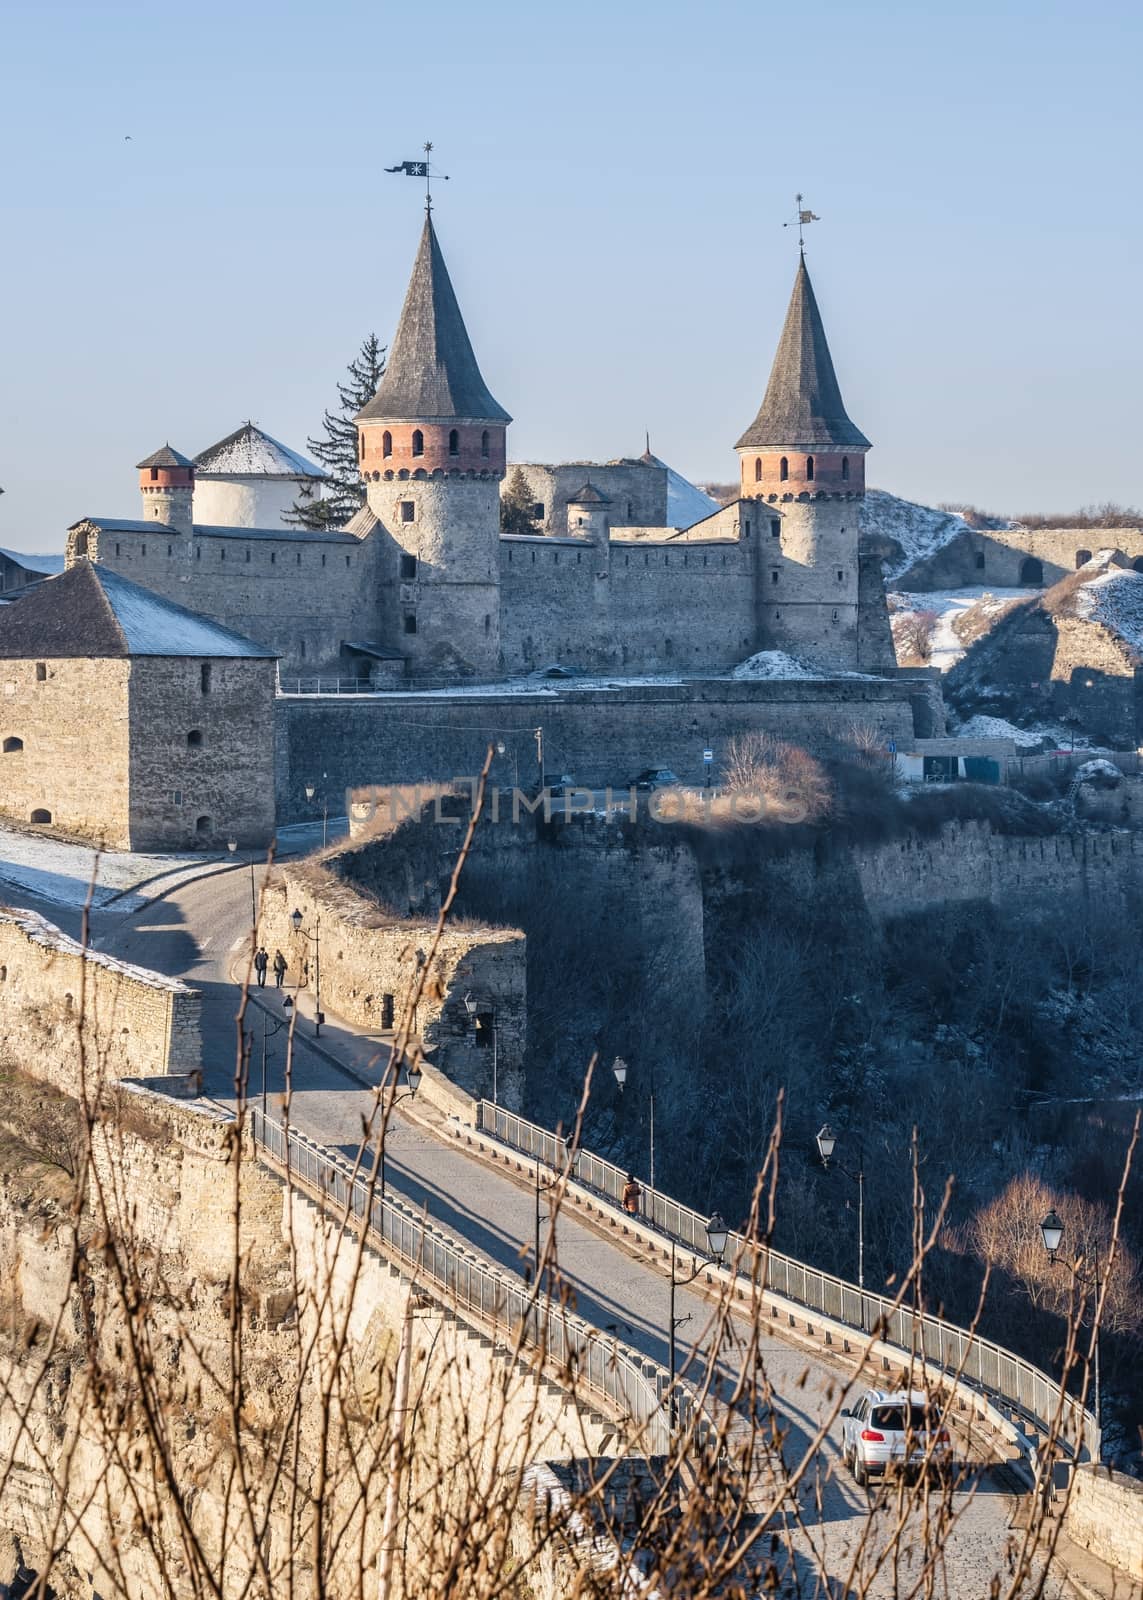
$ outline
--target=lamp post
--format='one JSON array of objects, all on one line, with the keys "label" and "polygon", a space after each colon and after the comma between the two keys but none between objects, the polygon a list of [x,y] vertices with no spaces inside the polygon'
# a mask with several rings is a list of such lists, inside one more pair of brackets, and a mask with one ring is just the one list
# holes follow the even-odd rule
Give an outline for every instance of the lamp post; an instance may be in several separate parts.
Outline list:
[{"label": "lamp post", "polygon": [[[289,1024],[289,1015],[275,1022],[273,1026],[269,1026],[269,1014],[263,1011],[263,1022],[261,1060],[261,1107],[263,1118],[267,1115],[267,1040]],[[292,1003],[287,995],[287,1010],[293,1010]]]},{"label": "lamp post", "polygon": [[[496,1005],[490,1001],[487,1005],[487,1012],[491,1019],[492,1045],[493,1058],[492,1065],[492,1097],[494,1105],[498,1105],[498,1026]],[[470,1022],[475,1024],[480,1008],[480,1003],[469,991],[464,998],[464,1003]]]},{"label": "lamp post", "polygon": [[[323,813],[323,849],[327,846],[328,826],[328,795],[323,793],[322,809]],[[305,785],[305,794],[307,801],[312,804],[317,791],[315,783],[310,782]]]},{"label": "lamp post", "polygon": [[[863,1142],[858,1140],[858,1164],[856,1173],[836,1162],[837,1169],[857,1184],[858,1190],[858,1284],[860,1289],[864,1290],[864,1165]],[[827,1122],[815,1137],[823,1168],[828,1170],[838,1139]]]},{"label": "lamp post", "polygon": [[320,1036],[320,1029],[325,1019],[321,1009],[320,988],[320,914],[315,918],[315,931],[311,934],[302,928],[302,914],[300,909],[294,909],[290,918],[294,933],[314,945],[315,975],[315,1038]]},{"label": "lamp post", "polygon": [[1093,1410],[1097,1426],[1102,1434],[1102,1403],[1099,1314],[1101,1287],[1098,1257],[1087,1269],[1081,1256],[1070,1262],[1058,1256],[1065,1230],[1064,1223],[1052,1208],[1040,1222],[1039,1227],[1043,1244],[1052,1266],[1059,1264],[1065,1266],[1071,1273],[1073,1281],[1084,1293],[1090,1289],[1094,1296],[1093,1327]]},{"label": "lamp post", "polygon": [[727,1242],[728,1230],[720,1214],[716,1211],[712,1215],[706,1225],[709,1254],[705,1257],[696,1256],[689,1274],[681,1278],[676,1275],[676,1243],[672,1236],[671,1245],[669,1305],[669,1386],[668,1390],[669,1432],[672,1440],[677,1427],[677,1401],[676,1388],[677,1354],[676,1336],[678,1328],[690,1319],[690,1314],[679,1318],[676,1314],[676,1291],[691,1283],[711,1264],[721,1265]]},{"label": "lamp post", "polygon": [[[541,1214],[540,1203],[541,1195],[550,1191],[558,1186],[559,1179],[545,1184],[541,1184],[540,1171],[540,1156],[537,1152],[535,1160],[534,1213],[534,1262],[538,1285],[541,1259],[540,1248],[540,1232]],[[573,1138],[570,1134],[565,1136],[563,1141],[568,1160],[569,1173],[574,1156]]]},{"label": "lamp post", "polygon": [[[406,1075],[408,1087],[405,1093],[394,1093],[387,1104],[389,1113],[403,1100],[415,1098],[423,1076],[422,1072],[415,1060],[406,1067]],[[379,1138],[380,1176],[380,1192],[383,1200],[386,1194],[386,1136],[388,1120],[388,1112],[382,1115]],[[398,1065],[395,1079],[400,1074]]]},{"label": "lamp post", "polygon": [[[655,1183],[655,1083],[653,1067],[650,1073],[649,1106],[650,1126],[649,1149],[649,1187],[654,1191]],[[629,1071],[628,1063],[621,1057],[616,1057],[613,1063],[613,1072],[621,1093],[623,1092]]]},{"label": "lamp post", "polygon": [[[254,859],[252,855],[249,862],[252,924],[252,928],[256,929],[257,923],[257,907],[254,870]],[[227,840],[227,848],[232,857],[235,857],[238,849],[238,841],[234,837]]]}]

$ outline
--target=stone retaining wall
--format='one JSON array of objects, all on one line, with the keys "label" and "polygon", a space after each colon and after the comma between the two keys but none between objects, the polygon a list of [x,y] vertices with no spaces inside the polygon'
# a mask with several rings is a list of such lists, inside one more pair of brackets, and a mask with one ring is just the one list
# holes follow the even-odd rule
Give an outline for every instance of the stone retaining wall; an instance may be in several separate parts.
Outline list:
[{"label": "stone retaining wall", "polygon": [[[314,935],[320,930],[320,991],[323,1005],[370,1034],[382,1034],[384,996],[393,998],[395,1024],[399,1025],[434,937],[434,922],[424,919],[394,920],[347,884],[327,877],[320,868],[286,868],[263,895],[258,934],[272,961],[279,948],[288,960],[287,987],[302,983],[313,993],[318,975]],[[413,1019],[413,1032],[421,1039],[437,1070],[467,1095],[492,1097],[494,1057],[498,1099],[515,1110],[520,1104],[526,1011],[525,938],[517,928],[449,926],[444,932]],[[388,1058],[386,1038],[379,1043],[378,1077]],[[302,933],[294,932],[291,919],[294,909],[302,912]],[[465,996],[476,1001],[477,1016],[469,1018]],[[459,1104],[444,1109],[460,1112]]]},{"label": "stone retaining wall", "polygon": [[83,947],[37,914],[26,910],[0,907],[0,1060],[73,1093],[83,1079],[90,1093],[101,1082],[132,1078],[196,1078],[201,1069],[200,994],[182,983]]},{"label": "stone retaining wall", "polygon": [[1143,1482],[1098,1466],[1086,1465],[1075,1469],[1064,1522],[1068,1535],[1074,1542],[1138,1582],[1143,1582]]}]

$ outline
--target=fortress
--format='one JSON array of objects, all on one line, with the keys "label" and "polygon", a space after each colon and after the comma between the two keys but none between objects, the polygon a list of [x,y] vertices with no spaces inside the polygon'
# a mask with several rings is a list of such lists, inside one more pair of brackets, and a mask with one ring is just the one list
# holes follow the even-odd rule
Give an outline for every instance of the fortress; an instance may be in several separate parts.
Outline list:
[{"label": "fortress", "polygon": [[[326,534],[250,523],[260,504],[220,480],[241,454],[243,429],[194,461],[168,446],[141,462],[142,515],[137,520],[87,516],[68,531],[67,560],[89,559],[251,638],[280,655],[283,679],[311,672],[368,678],[386,686],[497,680],[560,661],[589,672],[724,671],[757,651],[781,648],[833,669],[875,671],[895,666],[876,555],[860,549],[858,528],[868,442],[845,411],[809,274],[801,259],[769,384],[758,414],[739,440],[741,498],[686,529],[667,527],[666,471],[655,459],[524,467],[540,531],[533,536],[500,534],[500,495],[506,472],[508,413],[490,392],[478,367],[430,215],[426,222],[383,381],[357,418],[359,463],[368,501],[343,531]],[[285,457],[282,482],[297,489],[309,464],[278,446]],[[195,511],[227,516],[228,522],[195,521]]]},{"label": "fortress", "polygon": [[[896,670],[876,536],[861,534],[868,441],[846,413],[810,277],[802,257],[760,411],[738,440],[740,495],[721,509],[684,484],[688,509],[677,511],[680,482],[652,455],[603,463],[526,464],[512,477],[514,495],[529,495],[534,534],[501,531],[509,417],[481,375],[429,213],[381,383],[356,418],[357,456],[366,501],[342,530],[313,532],[283,524],[291,506],[318,491],[318,469],[249,423],[193,459],[167,444],[140,462],[140,517],[85,516],[68,529],[64,568],[0,605],[3,807],[16,818],[101,838],[112,847],[175,848],[265,837],[274,823],[342,807],[344,791],[361,784],[439,779],[477,770],[491,740],[501,749],[497,780],[532,779],[537,744],[557,767],[593,782],[620,782],[642,766],[671,764],[686,782],[718,770],[735,735],[764,728],[821,748],[855,727],[884,746],[943,728],[938,694]],[[145,689],[165,656],[169,693],[152,701]],[[241,717],[228,702],[246,684],[257,691]],[[732,669],[755,655],[763,659],[737,678]]]}]

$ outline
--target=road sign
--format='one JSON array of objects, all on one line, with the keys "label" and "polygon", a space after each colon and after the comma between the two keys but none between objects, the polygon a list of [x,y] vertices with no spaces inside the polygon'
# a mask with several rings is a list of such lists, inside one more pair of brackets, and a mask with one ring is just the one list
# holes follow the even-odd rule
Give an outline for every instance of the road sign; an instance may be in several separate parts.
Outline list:
[{"label": "road sign", "polygon": [[712,762],[714,757],[712,749],[705,749],[703,753],[703,760],[708,763]]},{"label": "road sign", "polygon": [[895,740],[889,740],[887,748],[888,754],[893,755],[897,754],[897,746]]}]

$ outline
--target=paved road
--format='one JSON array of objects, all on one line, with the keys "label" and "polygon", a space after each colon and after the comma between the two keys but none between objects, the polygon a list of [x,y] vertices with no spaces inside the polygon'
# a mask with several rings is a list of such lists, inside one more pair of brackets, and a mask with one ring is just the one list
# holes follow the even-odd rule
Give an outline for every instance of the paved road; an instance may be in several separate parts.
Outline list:
[{"label": "paved road", "polygon": [[[234,1103],[237,993],[229,972],[246,947],[250,920],[249,877],[227,872],[185,884],[133,916],[114,918],[102,913],[95,920],[95,941],[111,954],[187,980],[203,992],[205,1091],[216,1100]],[[534,1192],[396,1114],[386,1142],[389,1185],[448,1230],[464,1237],[481,1254],[513,1270],[521,1271],[535,1230]],[[639,1262],[574,1217],[560,1216],[558,1227],[558,1258],[563,1276],[574,1285],[579,1313],[600,1327],[613,1327],[625,1341],[666,1365],[667,1286],[661,1274]],[[976,1475],[970,1491],[958,1496],[960,1516],[943,1545],[943,1571],[931,1592],[968,1600],[987,1595],[993,1574],[1004,1571],[1012,1503],[988,1472]],[[891,1508],[872,1503],[837,1466],[836,1437],[802,1505],[809,1535],[835,1575],[847,1572],[850,1553],[865,1533],[871,1549],[889,1538],[894,1517]],[[292,1122],[322,1143],[354,1151],[373,1097],[305,1043],[306,1022],[301,1024],[295,1042]],[[790,1428],[787,1458],[795,1459],[835,1395],[839,1372],[815,1356],[771,1337],[764,1347],[765,1369]],[[702,1342],[710,1311],[704,1300],[685,1289],[678,1296],[677,1313],[693,1317],[682,1332]],[[284,1032],[268,1042],[268,1089],[273,1096],[284,1090]],[[887,1571],[868,1591],[874,1596],[906,1592],[913,1584]],[[256,1021],[252,1092],[260,1089],[260,1024]],[[264,997],[276,1008],[278,998],[268,989]],[[1063,1593],[1050,1584],[1045,1594]]]}]

